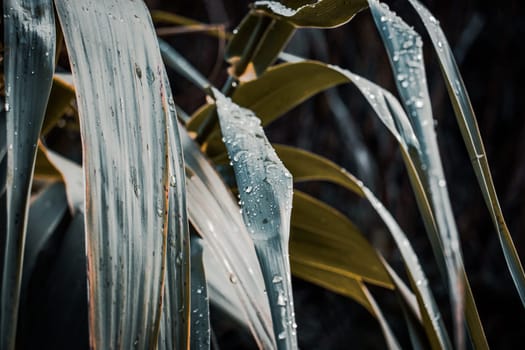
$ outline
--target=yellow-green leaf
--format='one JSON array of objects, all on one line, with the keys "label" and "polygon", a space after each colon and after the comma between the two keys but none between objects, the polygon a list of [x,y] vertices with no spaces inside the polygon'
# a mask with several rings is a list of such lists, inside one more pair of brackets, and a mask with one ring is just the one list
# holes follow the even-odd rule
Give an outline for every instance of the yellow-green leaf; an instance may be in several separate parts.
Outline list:
[{"label": "yellow-green leaf", "polygon": [[272,16],[288,21],[298,27],[333,28],[344,24],[351,20],[355,14],[367,7],[367,2],[363,0],[321,0],[313,3],[310,1],[283,0],[275,1],[268,1],[256,1],[254,5],[256,9],[260,9],[265,11]]},{"label": "yellow-green leaf", "polygon": [[363,306],[373,315],[375,315],[374,311],[362,289],[362,285],[358,280],[336,273],[303,263],[295,259],[291,255],[291,264],[292,272],[296,277],[320,286],[338,294],[351,298]]},{"label": "yellow-green leaf", "polygon": [[388,288],[393,288],[393,284],[384,266],[373,248],[349,219],[335,209],[312,197],[299,191],[295,191],[292,212],[290,249],[292,258],[297,262],[342,275],[354,279],[371,283]]}]

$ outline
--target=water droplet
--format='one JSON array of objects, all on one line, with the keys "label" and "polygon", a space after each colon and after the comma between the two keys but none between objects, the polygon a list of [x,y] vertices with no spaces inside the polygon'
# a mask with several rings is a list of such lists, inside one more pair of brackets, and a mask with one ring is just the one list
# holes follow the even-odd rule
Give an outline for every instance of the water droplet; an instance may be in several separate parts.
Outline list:
[{"label": "water droplet", "polygon": [[276,284],[282,282],[283,280],[283,278],[281,276],[277,275],[275,275],[272,280],[272,283]]},{"label": "water droplet", "polygon": [[441,187],[445,187],[446,185],[446,181],[444,179],[440,179],[438,182],[438,186]]},{"label": "water droplet", "polygon": [[277,305],[281,306],[285,306],[286,304],[287,299],[286,298],[284,294],[284,293],[280,292],[282,293],[279,293],[277,300]]},{"label": "water droplet", "polygon": [[248,157],[249,155],[250,154],[246,151],[241,151],[237,152],[233,157],[233,161],[235,162],[237,162],[242,158],[240,157],[244,156]]},{"label": "water droplet", "polygon": [[423,108],[424,104],[423,100],[417,99],[414,104],[416,108]]},{"label": "water droplet", "polygon": [[403,48],[407,49],[413,46],[413,42],[412,40],[408,40],[404,42],[402,46],[403,46]]},{"label": "water droplet", "polygon": [[198,288],[196,291],[197,294],[202,294],[202,288]]},{"label": "water droplet", "polygon": [[278,339],[283,340],[286,338],[286,334],[284,331],[280,333],[279,332]]},{"label": "water droplet", "polygon": [[236,284],[238,281],[237,276],[236,278],[235,274],[231,273],[229,277],[229,279],[232,284]]},{"label": "water droplet", "polygon": [[10,107],[9,103],[6,102],[4,105],[4,108],[7,113],[10,109]]},{"label": "water droplet", "polygon": [[252,192],[253,188],[252,186],[248,186],[245,188],[245,192],[248,194]]},{"label": "water droplet", "polygon": [[170,175],[170,180],[169,185],[172,187],[176,187],[177,181],[175,180],[177,180],[175,176],[173,174],[171,177]]}]

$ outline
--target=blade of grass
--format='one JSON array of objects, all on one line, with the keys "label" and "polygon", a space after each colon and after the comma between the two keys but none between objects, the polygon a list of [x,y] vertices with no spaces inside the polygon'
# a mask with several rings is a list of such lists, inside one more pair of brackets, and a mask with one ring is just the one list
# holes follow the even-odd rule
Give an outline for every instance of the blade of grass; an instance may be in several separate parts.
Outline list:
[{"label": "blade of grass", "polygon": [[253,240],[265,282],[273,322],[274,332],[277,336],[277,349],[297,349],[297,343],[292,296],[288,248],[292,199],[292,178],[275,153],[265,135],[258,118],[249,110],[241,108],[214,88],[213,93],[216,99],[219,121],[229,156],[232,162],[239,190],[244,221]]},{"label": "blade of grass", "polygon": [[4,113],[6,134],[5,143],[6,155],[2,165],[6,170],[5,222],[1,222],[1,228],[0,267],[1,274],[0,289],[0,348],[5,350],[14,349],[15,341],[20,288],[21,284],[29,197],[32,183],[37,141],[42,124],[51,86],[54,64],[56,34],[52,4],[50,0],[5,0],[3,4],[4,24],[4,60],[5,98]]},{"label": "blade of grass", "polygon": [[464,316],[464,281],[462,276],[463,264],[459,238],[451,206],[437,143],[423,59],[422,42],[420,36],[399,17],[389,10],[387,6],[376,0],[368,0],[371,12],[388,54],[398,90],[415,132],[420,142],[421,150],[419,156],[421,163],[419,168],[433,211],[436,223],[441,239],[441,245],[446,266],[455,332],[456,346],[460,349],[464,348],[464,330],[463,326]]},{"label": "blade of grass", "polygon": [[[265,348],[275,348],[275,342],[272,330],[270,313],[264,290],[264,283],[254,248],[233,197],[218,174],[185,131],[181,127],[181,134],[183,143],[184,155],[189,174],[187,178],[188,204],[189,216],[192,223],[204,239],[205,250],[204,257],[207,274],[209,280],[210,296],[221,305],[235,305],[239,306],[231,309],[224,308],[229,314],[233,310],[239,310],[234,317],[247,324],[258,345]],[[203,211],[209,215],[202,215]]]},{"label": "blade of grass", "polygon": [[480,187],[500,241],[506,261],[522,302],[525,307],[525,275],[522,264],[513,242],[512,237],[506,225],[493,182],[486,154],[473,109],[464,83],[448,42],[436,18],[418,0],[408,0],[416,10],[429,34],[434,48],[437,55],[456,117]]},{"label": "blade of grass", "polygon": [[[93,349],[119,347],[156,348],[162,312],[162,297],[165,286],[169,217],[183,218],[183,209],[175,202],[178,213],[169,213],[169,177],[177,175],[171,168],[168,153],[172,144],[168,144],[167,121],[172,113],[167,97],[166,78],[152,23],[145,5],[141,2],[103,1],[75,2],[56,0],[55,4],[59,15],[72,67],[80,116],[84,156],[86,187],[86,233],[88,264],[90,343]],[[178,179],[179,188],[183,188],[184,179]],[[169,154],[178,154],[176,147]]]}]

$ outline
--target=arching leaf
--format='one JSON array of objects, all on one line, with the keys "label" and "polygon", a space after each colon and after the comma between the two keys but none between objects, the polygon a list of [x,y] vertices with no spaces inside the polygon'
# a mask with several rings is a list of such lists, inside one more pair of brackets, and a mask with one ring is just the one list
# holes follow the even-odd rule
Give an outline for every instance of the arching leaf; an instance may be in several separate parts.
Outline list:
[{"label": "arching leaf", "polygon": [[34,164],[37,150],[36,146],[49,96],[54,68],[55,44],[56,34],[53,8],[50,0],[3,0],[4,54],[5,102],[0,123],[6,129],[0,140],[4,144],[0,145],[0,164],[2,168],[0,178],[5,174],[5,183],[0,183],[0,195],[5,192],[5,197],[0,200],[5,201],[1,207],[6,211],[0,217],[0,269],[1,273],[0,290],[0,348],[7,350],[14,349],[15,341],[20,288],[23,262],[29,198],[32,184]]}]

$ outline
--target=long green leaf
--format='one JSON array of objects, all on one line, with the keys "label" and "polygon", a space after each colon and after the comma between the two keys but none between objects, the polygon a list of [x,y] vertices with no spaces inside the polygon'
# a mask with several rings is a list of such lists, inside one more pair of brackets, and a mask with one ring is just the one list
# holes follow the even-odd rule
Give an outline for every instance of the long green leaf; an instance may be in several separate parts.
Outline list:
[{"label": "long green leaf", "polygon": [[[178,212],[169,214],[170,176],[176,176],[177,172],[172,170],[168,152],[176,154],[181,151],[169,148],[168,131],[168,122],[172,113],[168,97],[165,73],[151,20],[144,3],[119,0],[78,2],[55,0],[72,67],[81,122],[86,193],[86,227],[88,266],[90,343],[92,348],[101,349],[120,347],[156,348],[160,326],[165,279],[169,216],[183,218],[183,208],[176,204]],[[176,178],[177,186],[183,186],[184,179]],[[173,223],[181,227],[185,223]]]},{"label": "long green leaf", "polygon": [[[347,81],[346,77],[337,72],[326,68],[326,64],[311,61],[291,64],[287,63],[272,67],[259,78],[255,80],[242,84],[237,88],[232,97],[233,101],[244,107],[252,110],[261,120],[263,125],[267,125],[281,115],[312,96],[324,90]],[[210,137],[207,143],[208,154],[215,155],[223,150],[220,133],[217,129]],[[193,129],[202,122],[204,111],[201,113],[196,113],[189,122],[188,128]]]},{"label": "long green leaf", "polygon": [[288,248],[292,199],[292,177],[277,156],[266,137],[258,119],[251,111],[240,107],[214,89],[213,93],[216,99],[218,116],[228,153],[233,166],[240,195],[243,218],[253,240],[264,278],[272,316],[274,331],[277,336],[277,349],[297,349],[297,342],[293,306]]},{"label": "long green leaf", "polygon": [[186,164],[189,173],[187,177],[188,207],[188,212],[191,222],[204,239],[204,262],[210,290],[210,298],[228,313],[243,323],[247,324],[252,333],[257,344],[264,348],[275,348],[275,342],[272,330],[270,312],[264,291],[264,284],[263,279],[254,248],[239,211],[238,205],[218,174],[188,135],[181,127],[181,133]]},{"label": "long green leaf", "polygon": [[327,28],[336,27],[346,23],[352,19],[355,14],[366,7],[366,1],[362,0],[321,0],[314,2],[302,0],[297,1],[291,0],[260,0],[254,2],[255,8],[264,10],[276,17],[289,22],[299,27],[310,27]]},{"label": "long green leaf", "polygon": [[[36,145],[42,124],[51,86],[54,67],[55,45],[55,29],[53,8],[50,0],[7,0],[3,2],[4,26],[4,61],[5,97],[4,114],[6,130],[5,142],[6,160],[1,157],[6,176],[5,215],[5,221],[0,222],[1,229],[0,266],[1,275],[0,292],[0,348],[7,350],[15,348],[15,341],[25,237],[27,221],[28,205],[33,176],[33,171],[36,153]],[[0,187],[5,188],[3,182]]]},{"label": "long green leaf", "polygon": [[351,221],[339,212],[327,205],[306,194],[296,190],[294,196],[292,215],[292,232],[290,242],[291,259],[313,266],[334,272],[358,280],[388,288],[394,288],[388,273],[383,265],[376,252]]},{"label": "long green leaf", "polygon": [[463,264],[459,238],[451,205],[437,143],[423,59],[422,42],[420,36],[399,17],[389,10],[387,6],[376,0],[368,0],[371,12],[388,54],[399,93],[421,146],[419,156],[421,163],[419,168],[433,211],[440,238],[449,286],[449,292],[453,310],[456,340],[456,346],[462,349],[464,342],[463,330],[464,310],[464,281],[462,276]]},{"label": "long green leaf", "polygon": [[523,305],[525,306],[525,275],[522,264],[513,242],[512,237],[506,225],[494,186],[486,154],[472,106],[462,78],[448,42],[436,18],[417,0],[409,0],[411,4],[416,10],[429,34],[434,48],[436,52],[458,123],[483,195],[502,246],[505,258]]}]

